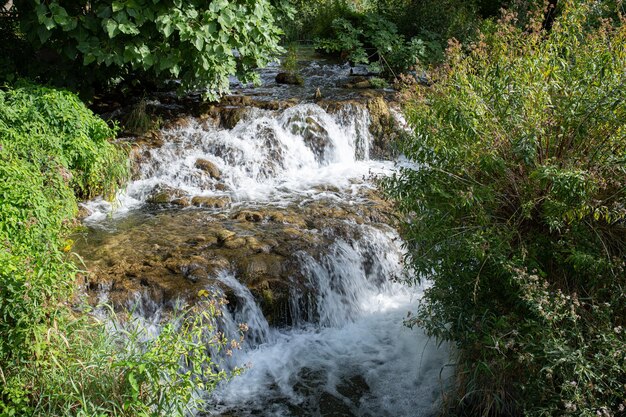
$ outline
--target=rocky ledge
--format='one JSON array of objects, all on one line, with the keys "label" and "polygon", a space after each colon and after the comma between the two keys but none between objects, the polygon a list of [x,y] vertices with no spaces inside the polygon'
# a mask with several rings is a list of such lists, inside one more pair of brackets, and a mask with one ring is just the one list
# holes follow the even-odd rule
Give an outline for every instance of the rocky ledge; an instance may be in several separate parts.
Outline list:
[{"label": "rocky ledge", "polygon": [[306,294],[316,291],[302,272],[302,255],[320,259],[336,240],[353,241],[359,240],[363,224],[386,229],[394,221],[393,210],[389,203],[380,198],[375,190],[363,189],[357,202],[338,203],[332,196],[337,190],[332,189],[319,190],[328,197],[288,207],[239,207],[227,211],[202,209],[166,210],[157,213],[147,220],[135,221],[130,217],[118,232],[101,234],[100,238],[91,234],[88,240],[77,237],[77,250],[85,260],[90,272],[84,276],[84,283],[91,303],[96,304],[105,293],[108,302],[118,309],[128,308],[139,294],[166,308],[181,298],[192,302],[200,290],[212,287],[222,287],[231,303],[236,303],[236,299],[215,277],[222,271],[232,271],[259,301],[267,320],[273,325],[290,325],[293,320],[289,297],[295,292],[303,300],[307,299]]}]

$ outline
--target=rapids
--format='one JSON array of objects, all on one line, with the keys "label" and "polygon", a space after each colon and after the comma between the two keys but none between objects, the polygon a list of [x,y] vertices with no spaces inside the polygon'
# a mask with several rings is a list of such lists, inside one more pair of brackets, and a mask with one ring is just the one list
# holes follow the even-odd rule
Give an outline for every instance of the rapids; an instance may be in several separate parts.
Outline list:
[{"label": "rapids", "polygon": [[[157,330],[163,309],[205,287],[223,293],[230,301],[219,324],[228,336],[236,337],[240,322],[249,326],[242,349],[224,361],[227,367],[247,366],[247,371],[210,393],[210,416],[331,416],[411,417],[435,415],[449,375],[447,370],[448,352],[418,330],[403,326],[403,319],[418,306],[424,288],[405,286],[402,241],[395,230],[392,210],[376,195],[376,178],[393,174],[394,161],[372,159],[372,116],[367,106],[353,100],[338,102],[334,111],[312,102],[302,101],[275,111],[249,106],[230,130],[196,116],[183,125],[167,127],[160,132],[163,146],[142,148],[135,177],[113,205],[101,200],[88,201],[87,231],[76,247],[98,279],[87,286],[99,299],[128,305],[139,299],[151,308],[137,309]],[[311,72],[304,87],[275,86],[272,80],[276,69],[264,70],[261,91],[273,97],[308,94],[317,82],[328,96],[346,73],[346,67],[311,63],[305,70]],[[248,86],[240,86],[239,94],[252,94]]]}]

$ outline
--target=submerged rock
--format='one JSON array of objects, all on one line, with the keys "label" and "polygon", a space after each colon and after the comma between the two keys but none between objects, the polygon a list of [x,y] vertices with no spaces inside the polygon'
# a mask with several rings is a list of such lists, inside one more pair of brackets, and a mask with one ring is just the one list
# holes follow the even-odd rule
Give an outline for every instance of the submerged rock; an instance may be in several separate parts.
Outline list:
[{"label": "submerged rock", "polygon": [[275,79],[278,84],[303,85],[304,84],[304,80],[302,76],[298,74],[290,73],[286,72],[282,72],[278,74],[277,75]]},{"label": "submerged rock", "polygon": [[153,204],[167,204],[171,203],[183,206],[189,206],[189,201],[186,192],[182,190],[164,185],[159,185],[154,188],[152,192],[146,201]]},{"label": "submerged rock", "polygon": [[[232,271],[259,301],[262,309],[270,324],[280,326],[292,324],[298,317],[308,317],[310,306],[306,301],[317,289],[311,285],[303,267],[305,259],[321,259],[336,240],[358,241],[362,229],[356,225],[363,223],[385,227],[381,223],[391,223],[393,208],[372,190],[363,190],[363,202],[359,204],[337,204],[336,200],[323,199],[281,208],[273,207],[234,210],[227,217],[222,213],[207,210],[171,211],[160,212],[148,220],[109,234],[92,246],[81,246],[78,242],[76,248],[85,259],[90,271],[86,287],[93,301],[105,288],[110,300],[116,308],[123,309],[136,299],[137,294],[142,294],[162,306],[172,305],[178,299],[194,300],[200,289],[211,287],[225,288],[216,278],[222,271]],[[193,197],[194,205],[213,207],[230,204],[228,197]],[[174,189],[162,201],[171,201],[172,196],[181,192]],[[364,264],[364,271],[370,271],[371,267]],[[370,272],[376,277],[376,270]]]}]

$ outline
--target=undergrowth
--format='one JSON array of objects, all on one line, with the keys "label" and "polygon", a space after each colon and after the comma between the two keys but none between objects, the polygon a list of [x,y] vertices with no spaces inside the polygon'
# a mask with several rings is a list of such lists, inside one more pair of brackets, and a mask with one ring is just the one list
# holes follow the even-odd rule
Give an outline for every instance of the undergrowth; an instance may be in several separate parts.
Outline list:
[{"label": "undergrowth", "polygon": [[560,14],[550,31],[543,24],[543,9],[521,29],[514,14],[506,12],[497,24],[486,25],[476,42],[466,47],[450,41],[445,64],[432,73],[432,86],[418,86],[406,106],[407,119],[416,133],[402,143],[402,151],[413,163],[385,185],[407,219],[402,230],[408,246],[410,265],[418,272],[415,281],[430,277],[433,281],[415,318],[408,323],[423,325],[431,335],[453,342],[457,348],[457,397],[450,403],[453,413],[475,416],[626,416],[626,132],[626,18],[619,6],[608,2],[560,0]]},{"label": "undergrowth", "polygon": [[116,328],[111,326],[115,318],[99,321],[86,311],[75,308],[80,305],[75,293],[77,268],[71,258],[71,243],[66,236],[75,226],[78,199],[102,195],[111,198],[130,176],[127,151],[111,143],[117,131],[95,115],[72,93],[25,83],[0,89],[0,416],[46,415],[51,416],[137,416],[182,415],[189,409],[199,406],[202,400],[201,392],[209,390],[219,381],[228,376],[211,361],[211,354],[227,343],[215,330],[213,319],[219,312],[217,303],[206,297],[195,310],[183,310],[157,334],[151,335],[131,322]]}]

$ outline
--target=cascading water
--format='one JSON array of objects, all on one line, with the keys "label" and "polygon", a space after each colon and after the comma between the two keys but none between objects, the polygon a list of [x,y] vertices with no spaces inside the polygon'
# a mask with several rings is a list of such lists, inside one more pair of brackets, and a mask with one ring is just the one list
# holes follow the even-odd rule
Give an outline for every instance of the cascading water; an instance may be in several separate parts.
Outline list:
[{"label": "cascading water", "polygon": [[[189,126],[162,131],[164,145],[158,148],[147,150],[147,159],[140,167],[139,178],[131,183],[119,197],[119,204],[115,211],[118,215],[144,204],[158,187],[169,187],[191,196],[227,196],[234,202],[260,202],[280,204],[311,195],[316,186],[330,185],[350,191],[355,179],[390,171],[390,163],[369,160],[369,147],[372,139],[369,130],[369,114],[365,108],[348,104],[336,115],[331,115],[315,104],[301,104],[279,113],[269,111],[253,110],[231,130],[214,128],[193,119]],[[112,211],[111,204],[101,200],[95,200],[88,205],[94,213],[89,220],[99,221]],[[220,172],[219,180],[197,166],[197,160],[209,160]]]},{"label": "cascading water", "polygon": [[[244,374],[219,388],[211,397],[217,404],[214,414],[246,416],[259,415],[291,416],[430,416],[436,412],[442,383],[441,366],[445,359],[445,351],[436,349],[433,342],[400,324],[408,311],[414,310],[420,298],[420,293],[386,278],[402,273],[396,234],[392,231],[367,227],[364,240],[349,242],[338,240],[319,261],[303,253],[302,267],[317,290],[312,309],[312,316],[297,321],[301,325],[286,329],[270,329],[261,338],[253,337],[257,342],[235,356],[235,364],[251,364]],[[234,331],[238,322],[254,323],[251,328],[265,329],[266,324],[259,309],[248,304],[255,303],[250,293],[234,277],[219,278],[234,289],[244,306],[230,316],[236,318],[231,326]]]},{"label": "cascading water", "polygon": [[[372,176],[387,175],[393,171],[393,163],[371,160],[370,115],[366,107],[350,101],[331,113],[316,104],[299,104],[284,110],[248,109],[232,129],[221,128],[200,118],[161,132],[162,147],[143,150],[138,174],[119,198],[117,210],[110,217],[111,205],[99,200],[87,204],[93,213],[85,222],[93,229],[82,252],[87,260],[104,267],[116,281],[102,287],[111,292],[113,301],[124,291],[142,291],[142,297],[156,297],[161,305],[177,296],[210,287],[231,299],[220,320],[224,333],[235,339],[242,322],[249,328],[242,349],[227,360],[228,366],[250,365],[242,375],[222,384],[209,396],[213,407],[208,415],[229,416],[430,416],[436,412],[445,377],[446,352],[418,331],[403,327],[402,321],[419,303],[422,289],[402,285],[402,239],[381,217],[383,202],[372,200]],[[214,208],[156,204],[154,194],[167,189],[179,200],[203,202],[197,198],[225,198],[228,203]],[[198,161],[207,161],[215,170],[206,170]],[[142,264],[133,270],[128,264]]]}]

